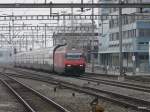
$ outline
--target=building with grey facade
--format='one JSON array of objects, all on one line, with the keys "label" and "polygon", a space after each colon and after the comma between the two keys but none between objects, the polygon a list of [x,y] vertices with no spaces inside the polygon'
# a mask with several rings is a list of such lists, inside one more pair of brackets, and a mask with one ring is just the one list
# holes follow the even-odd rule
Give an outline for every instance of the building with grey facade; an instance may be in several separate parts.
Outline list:
[{"label": "building with grey facade", "polygon": [[[149,49],[148,45],[150,40],[150,9],[129,8],[128,8],[124,9],[122,9],[122,14],[123,12],[122,19],[122,38],[123,38],[122,42],[123,62],[123,66],[127,71],[132,72],[136,71],[139,72],[148,72],[149,70]],[[99,40],[100,41],[99,48],[99,64],[103,66],[109,66],[109,69],[114,69],[116,66],[118,69],[119,65],[119,24],[118,17],[114,18],[106,18],[108,19],[101,21],[100,19],[99,24],[99,26],[101,30],[102,35],[100,35]],[[99,9],[99,14],[118,15],[118,9],[104,9],[106,10]],[[128,3],[132,2],[133,3],[150,2],[149,0],[124,0],[124,3]],[[111,3],[118,2],[117,0],[99,0],[99,2],[107,3]],[[136,15],[140,15],[141,16],[136,16]]]}]

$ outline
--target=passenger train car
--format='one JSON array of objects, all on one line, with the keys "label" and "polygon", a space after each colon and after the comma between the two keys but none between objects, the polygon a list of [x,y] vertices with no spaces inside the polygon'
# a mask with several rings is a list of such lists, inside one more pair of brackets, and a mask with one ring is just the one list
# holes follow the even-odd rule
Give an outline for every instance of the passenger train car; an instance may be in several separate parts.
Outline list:
[{"label": "passenger train car", "polygon": [[27,52],[19,53],[15,55],[15,66],[20,67],[22,67],[34,69],[43,70],[51,72],[55,72],[61,74],[79,74],[79,75],[84,73],[85,71],[85,67],[86,63],[84,58],[83,53],[81,50],[75,49],[69,49],[64,45],[57,45],[59,46],[49,48],[45,48],[32,51]]}]

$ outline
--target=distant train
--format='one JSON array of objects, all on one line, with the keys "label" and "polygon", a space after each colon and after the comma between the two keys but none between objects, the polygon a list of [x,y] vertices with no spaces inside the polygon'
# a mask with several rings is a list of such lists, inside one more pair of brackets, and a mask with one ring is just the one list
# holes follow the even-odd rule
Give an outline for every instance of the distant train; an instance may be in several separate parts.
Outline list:
[{"label": "distant train", "polygon": [[67,45],[57,45],[59,46],[49,48],[45,48],[32,51],[25,52],[16,54],[14,58],[15,62],[15,66],[20,67],[22,67],[34,69],[43,70],[51,72],[55,72],[61,74],[76,74],[80,75],[84,73],[85,72],[85,68],[86,64],[84,56],[82,50],[74,49],[69,49],[65,46]]}]

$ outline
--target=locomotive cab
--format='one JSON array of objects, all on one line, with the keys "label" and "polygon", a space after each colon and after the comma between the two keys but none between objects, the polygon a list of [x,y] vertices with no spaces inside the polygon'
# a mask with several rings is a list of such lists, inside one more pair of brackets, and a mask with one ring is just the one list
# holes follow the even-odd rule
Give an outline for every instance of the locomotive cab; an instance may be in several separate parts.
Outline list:
[{"label": "locomotive cab", "polygon": [[85,60],[83,54],[80,52],[67,52],[65,55],[65,72],[68,73],[74,73],[83,74],[85,71]]},{"label": "locomotive cab", "polygon": [[84,56],[83,55],[83,51],[80,49],[70,49],[65,46],[58,48],[54,54],[54,71],[59,74],[75,75],[80,75],[84,73],[85,71],[85,65],[86,65]]}]

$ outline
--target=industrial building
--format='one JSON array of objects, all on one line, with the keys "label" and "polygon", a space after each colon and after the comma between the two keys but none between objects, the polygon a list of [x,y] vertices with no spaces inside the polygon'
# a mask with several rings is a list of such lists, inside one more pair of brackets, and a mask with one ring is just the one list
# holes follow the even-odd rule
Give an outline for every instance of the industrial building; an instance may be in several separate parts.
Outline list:
[{"label": "industrial building", "polygon": [[[149,72],[149,52],[148,54],[149,49],[148,45],[150,40],[150,24],[148,15],[150,15],[150,9],[146,8],[125,8],[127,9],[122,9],[122,42],[123,66],[126,71],[135,73],[136,72]],[[114,18],[107,18],[104,20],[99,20],[99,27],[101,35],[100,34],[99,41],[100,41],[99,48],[99,64],[102,66],[108,66],[109,70],[113,70],[117,68],[119,68],[119,26],[118,17]],[[99,14],[106,15],[118,15],[118,9],[114,8],[108,9],[100,8],[99,10]],[[133,1],[127,0],[122,3],[140,3],[149,2],[145,0],[135,0]],[[115,3],[119,1],[113,0],[99,0],[100,3]],[[138,15],[139,14],[142,16],[135,16],[133,15]],[[148,16],[143,16],[146,15]]]}]

